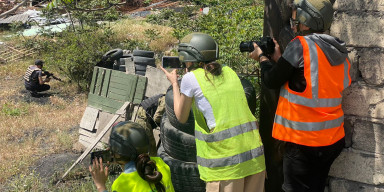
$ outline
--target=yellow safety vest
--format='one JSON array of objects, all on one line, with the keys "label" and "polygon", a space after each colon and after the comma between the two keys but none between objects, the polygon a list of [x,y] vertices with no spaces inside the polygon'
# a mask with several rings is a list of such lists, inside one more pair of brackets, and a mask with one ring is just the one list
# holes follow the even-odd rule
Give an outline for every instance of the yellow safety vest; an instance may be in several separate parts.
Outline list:
[{"label": "yellow safety vest", "polygon": [[[121,173],[117,179],[113,182],[112,187],[112,191],[115,192],[157,192],[156,188],[154,184],[150,184],[146,181],[141,178],[137,171],[133,171],[135,172],[127,173]],[[150,157],[151,160],[155,161],[157,169],[162,174],[162,178],[161,182],[164,186],[166,190],[166,192],[174,192],[174,190],[171,179],[170,169],[169,167],[161,158],[157,157]]]},{"label": "yellow safety vest", "polygon": [[197,155],[197,161],[200,178],[205,181],[213,181],[238,179],[261,172],[265,169],[264,151],[255,117],[252,114],[249,109],[244,91],[240,80],[235,72],[228,67],[223,66],[221,76],[214,76],[208,73],[209,81],[206,77],[206,72],[201,68],[193,71],[202,91],[212,108],[216,123],[216,127],[210,133],[202,113],[197,108],[194,101],[192,106],[195,119],[195,135]]}]

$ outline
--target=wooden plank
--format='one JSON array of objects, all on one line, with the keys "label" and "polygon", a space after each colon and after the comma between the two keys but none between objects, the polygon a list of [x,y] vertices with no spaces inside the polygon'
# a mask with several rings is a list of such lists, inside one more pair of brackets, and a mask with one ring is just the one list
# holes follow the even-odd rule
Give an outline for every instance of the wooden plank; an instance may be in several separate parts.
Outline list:
[{"label": "wooden plank", "polygon": [[[102,105],[108,106],[114,108],[118,108],[125,102],[118,101],[108,98],[103,97],[98,95],[93,94],[89,94],[88,99],[92,101],[96,101],[98,103]],[[113,111],[112,113],[114,113]]]},{"label": "wooden plank", "polygon": [[[96,135],[100,134],[102,132],[102,128],[103,128],[108,124],[109,120],[113,118],[114,114],[106,112],[101,112],[100,116],[99,117],[99,125],[97,130]],[[111,129],[105,133],[104,137],[102,137],[101,141],[107,144],[109,143],[109,138],[111,130]],[[118,120],[115,121],[118,122]]]},{"label": "wooden plank", "polygon": [[142,101],[144,97],[147,84],[147,78],[142,76],[140,76],[139,75],[138,80],[134,96],[132,103],[135,104],[140,104]]},{"label": "wooden plank", "polygon": [[80,123],[80,127],[90,131],[94,131],[93,130],[95,126],[95,123],[98,116],[99,110],[91,107],[88,107],[86,108]]},{"label": "wooden plank", "polygon": [[97,81],[98,71],[99,71],[99,67],[94,67],[92,78],[91,84],[90,87],[90,93],[94,93],[95,89],[95,85]]},{"label": "wooden plank", "polygon": [[167,79],[163,71],[160,69],[149,66],[147,66],[146,73],[145,77],[147,77],[148,81],[145,94],[146,97],[152,97],[159,94],[165,94],[167,90],[171,85],[169,81]]},{"label": "wooden plank", "polygon": [[113,70],[112,75],[112,76],[122,78],[126,78],[130,76],[131,75],[128,75],[124,72],[116,70]]},{"label": "wooden plank", "polygon": [[135,68],[133,60],[133,57],[129,58],[126,58],[125,61],[126,70],[126,74],[135,74]]},{"label": "wooden plank", "polygon": [[80,128],[79,130],[79,134],[82,135],[84,135],[88,137],[96,137],[96,129],[93,131],[89,131],[85,129]]},{"label": "wooden plank", "polygon": [[129,93],[127,95],[126,100],[132,102],[134,99],[134,97],[136,90],[137,83],[139,79],[138,77],[140,76],[137,75],[129,75],[133,77],[131,78],[134,78],[134,82],[133,82],[129,85],[133,88],[131,88]]},{"label": "wooden plank", "polygon": [[96,133],[100,133],[102,130],[102,128],[106,126],[111,118],[115,115],[115,114],[107,112],[101,111],[99,117],[98,122],[99,120],[99,122]]},{"label": "wooden plank", "polygon": [[112,76],[110,81],[115,84],[117,84],[117,86],[125,85],[123,88],[126,88],[127,83],[128,84],[132,82],[135,82],[135,79],[137,78],[133,77],[129,77],[132,75],[126,74],[128,76],[124,77]]},{"label": "wooden plank", "polygon": [[107,131],[109,131],[109,130],[115,122],[121,115],[125,113],[126,109],[130,104],[129,102],[125,102],[122,106],[116,113],[109,122],[103,129],[103,130],[88,147],[83,153],[73,164],[65,173],[62,177],[56,184],[56,185],[60,183],[62,180],[73,168],[75,166],[85,158],[97,144]]},{"label": "wooden plank", "polygon": [[79,140],[86,142],[86,143],[91,144],[93,142],[94,142],[95,137],[94,139],[94,137],[89,137],[85,135],[79,135]]},{"label": "wooden plank", "polygon": [[125,92],[129,92],[132,88],[131,89],[132,85],[132,82],[136,82],[134,81],[129,82],[115,81],[111,80],[110,83],[109,87],[110,91],[114,89],[114,90],[118,89],[116,90],[121,90]]},{"label": "wooden plank", "polygon": [[104,77],[106,69],[100,69],[97,77],[97,81],[96,81],[94,94],[100,95],[101,93],[102,85],[104,81]]},{"label": "wooden plank", "polygon": [[109,98],[120,101],[127,101],[126,99],[126,95],[128,95],[123,93],[123,92],[118,93],[112,90],[111,90],[108,95],[108,99]]},{"label": "wooden plank", "polygon": [[[88,148],[92,143],[95,139],[95,137],[88,137],[84,135],[79,135],[79,142],[84,146]],[[104,143],[98,142],[94,148],[101,149],[103,149],[104,145],[102,144]]]},{"label": "wooden plank", "polygon": [[[127,97],[123,100],[126,101],[133,101],[134,96],[136,89],[136,85],[138,80],[138,76],[136,75],[126,74],[122,73],[124,74],[116,74],[116,76],[112,76],[111,78],[110,91],[119,92],[114,90],[114,88],[126,90],[127,90],[127,92],[123,94]],[[118,78],[122,76],[119,75],[123,75],[123,78]]]},{"label": "wooden plank", "polygon": [[112,113],[115,113],[118,108],[124,103],[123,101],[119,101],[108,98],[107,98],[93,94],[90,93],[88,96],[88,106],[105,111]]},{"label": "wooden plank", "polygon": [[[109,121],[114,115],[114,114],[106,112],[100,112],[99,118],[98,123],[99,121],[99,126],[97,128],[96,135],[100,134],[101,131],[102,133],[102,128],[103,128],[107,125]],[[109,138],[111,130],[111,129],[107,132],[106,132],[104,136],[101,140],[103,142],[107,144],[109,143]],[[125,121],[125,118],[121,117],[119,117],[116,121],[116,122]]]},{"label": "wooden plank", "polygon": [[101,96],[107,97],[107,94],[109,89],[110,79],[112,71],[113,70],[106,70],[104,80],[102,89],[101,94]]}]

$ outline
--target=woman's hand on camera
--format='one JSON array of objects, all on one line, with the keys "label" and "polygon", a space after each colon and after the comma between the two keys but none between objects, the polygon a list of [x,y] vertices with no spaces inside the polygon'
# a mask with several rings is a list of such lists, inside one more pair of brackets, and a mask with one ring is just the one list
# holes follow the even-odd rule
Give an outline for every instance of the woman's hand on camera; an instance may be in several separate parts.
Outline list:
[{"label": "woman's hand on camera", "polygon": [[93,164],[89,166],[89,171],[91,172],[92,178],[96,186],[98,191],[101,192],[106,190],[106,188],[105,184],[108,178],[108,167],[103,167],[102,158],[98,159],[96,157],[93,161]]}]

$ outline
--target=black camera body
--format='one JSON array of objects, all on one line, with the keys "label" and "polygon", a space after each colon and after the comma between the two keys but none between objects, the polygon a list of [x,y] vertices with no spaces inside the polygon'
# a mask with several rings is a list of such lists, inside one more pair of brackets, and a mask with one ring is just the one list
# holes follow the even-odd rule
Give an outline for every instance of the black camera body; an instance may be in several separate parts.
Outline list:
[{"label": "black camera body", "polygon": [[253,52],[254,50],[253,42],[254,43],[255,43],[259,46],[263,53],[267,55],[268,56],[272,55],[274,53],[275,45],[272,38],[268,36],[266,36],[259,39],[261,40],[258,41],[253,41],[241,42],[240,45],[240,51],[243,52]]}]

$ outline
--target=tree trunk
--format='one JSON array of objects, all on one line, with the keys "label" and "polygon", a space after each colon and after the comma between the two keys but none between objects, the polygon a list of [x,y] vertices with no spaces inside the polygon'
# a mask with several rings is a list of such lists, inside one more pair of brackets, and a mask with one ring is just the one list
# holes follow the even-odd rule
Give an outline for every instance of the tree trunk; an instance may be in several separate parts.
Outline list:
[{"label": "tree trunk", "polygon": [[[260,134],[262,138],[265,150],[265,155],[267,171],[267,177],[265,185],[265,192],[277,192],[282,191],[283,177],[282,156],[283,142],[280,142],[272,138],[272,129],[274,118],[279,96],[279,90],[274,90],[266,88],[262,82],[261,91],[260,118]],[[278,42],[282,52],[293,37],[289,24],[289,19],[291,16],[291,9],[287,1],[283,0],[265,0],[264,25],[264,30],[263,35],[274,37]]]}]

